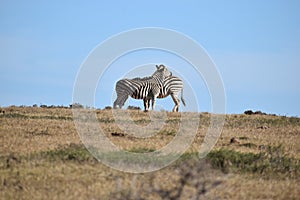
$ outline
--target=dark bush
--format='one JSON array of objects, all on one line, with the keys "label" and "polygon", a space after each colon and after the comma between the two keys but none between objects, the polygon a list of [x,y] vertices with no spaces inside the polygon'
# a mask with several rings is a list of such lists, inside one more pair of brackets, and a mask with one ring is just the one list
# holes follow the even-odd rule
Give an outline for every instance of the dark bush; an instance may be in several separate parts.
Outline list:
[{"label": "dark bush", "polygon": [[252,110],[246,110],[244,113],[244,114],[249,115],[266,115],[268,114],[261,111],[257,111],[253,112]]},{"label": "dark bush", "polygon": [[128,108],[126,109],[131,110],[141,110],[141,108],[137,106],[128,106]]},{"label": "dark bush", "polygon": [[244,114],[249,115],[251,115],[255,113],[251,110],[246,110],[244,113]]},{"label": "dark bush", "polygon": [[84,108],[84,106],[78,103],[74,103],[70,105],[70,108]]}]

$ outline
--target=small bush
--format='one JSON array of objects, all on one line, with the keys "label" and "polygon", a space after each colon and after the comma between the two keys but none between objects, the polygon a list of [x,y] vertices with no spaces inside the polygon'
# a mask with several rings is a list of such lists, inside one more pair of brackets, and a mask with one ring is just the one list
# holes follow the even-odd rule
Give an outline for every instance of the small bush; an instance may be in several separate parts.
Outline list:
[{"label": "small bush", "polygon": [[265,115],[274,116],[278,116],[276,114],[264,113],[266,112],[258,111],[246,110],[244,113],[244,114],[249,115]]},{"label": "small bush", "polygon": [[141,108],[137,106],[128,106],[128,108],[126,109],[131,110],[141,110]]},{"label": "small bush", "polygon": [[257,111],[253,112],[252,110],[246,110],[244,113],[244,114],[249,115],[267,115],[267,114],[261,111]]},{"label": "small bush", "polygon": [[76,109],[80,108],[84,108],[84,106],[82,104],[78,103],[72,103],[74,104],[70,104],[70,108],[75,108]]},{"label": "small bush", "polygon": [[255,148],[258,146],[256,144],[252,143],[243,143],[245,144],[240,144],[240,146],[242,146],[250,148]]},{"label": "small bush", "polygon": [[300,172],[300,164],[298,160],[290,158],[285,154],[281,145],[273,147],[269,146],[264,152],[258,154],[250,153],[242,153],[231,150],[223,149],[213,151],[208,154],[208,159],[214,167],[219,169],[226,173],[231,171],[238,172],[246,172],[257,173],[263,175],[278,177],[280,175],[292,177],[297,177]]},{"label": "small bush", "polygon": [[103,109],[107,110],[111,110],[113,108],[111,106],[107,106]]},{"label": "small bush", "polygon": [[146,148],[132,148],[134,149],[130,149],[129,152],[138,153],[145,153],[154,152],[155,150],[156,149]]},{"label": "small bush", "polygon": [[70,144],[68,147],[59,149],[53,150],[46,152],[42,153],[43,157],[47,158],[51,160],[58,161],[56,160],[67,161],[75,161],[79,162],[90,161],[95,161],[95,159],[88,151],[83,145],[74,144]]},{"label": "small bush", "polygon": [[252,153],[242,153],[231,150],[223,149],[215,151],[209,153],[208,156],[209,161],[211,162],[213,166],[221,170],[226,173],[227,173],[231,170],[237,169],[244,170],[257,160],[259,160],[260,156]]},{"label": "small bush", "polygon": [[244,113],[244,114],[249,115],[251,115],[255,113],[251,110],[246,110]]}]

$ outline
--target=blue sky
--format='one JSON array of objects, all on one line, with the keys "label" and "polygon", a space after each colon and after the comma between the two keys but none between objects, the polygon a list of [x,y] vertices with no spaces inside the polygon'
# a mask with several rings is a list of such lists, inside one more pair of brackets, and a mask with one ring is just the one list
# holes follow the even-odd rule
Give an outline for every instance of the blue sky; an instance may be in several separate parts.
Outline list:
[{"label": "blue sky", "polygon": [[[15,1],[1,1],[0,12],[0,106],[44,104],[67,105],[72,102],[73,85],[80,67],[84,60],[97,45],[111,36],[130,29],[146,27],[158,27],[176,30],[192,38],[204,47],[217,66],[223,80],[227,98],[227,113],[241,113],[248,109],[256,110],[283,115],[300,116],[300,78],[300,1],[294,1],[170,1],[52,1],[48,3],[44,1]],[[99,82],[96,98],[96,106],[102,108],[110,104],[113,93],[114,84],[121,75],[116,76],[108,75],[105,89]],[[202,84],[195,86],[200,111],[211,111],[209,95]],[[157,62],[159,58],[167,64],[170,60],[163,58],[170,55],[150,53],[144,57],[153,58],[153,62]],[[173,104],[171,99],[159,100],[169,109]],[[142,106],[142,102],[129,100],[129,103]],[[180,71],[180,64],[170,63],[176,65],[174,69]],[[132,57],[131,62],[124,62],[125,65],[133,62],[134,56],[129,56],[127,60]],[[151,62],[147,58],[144,62]]]}]

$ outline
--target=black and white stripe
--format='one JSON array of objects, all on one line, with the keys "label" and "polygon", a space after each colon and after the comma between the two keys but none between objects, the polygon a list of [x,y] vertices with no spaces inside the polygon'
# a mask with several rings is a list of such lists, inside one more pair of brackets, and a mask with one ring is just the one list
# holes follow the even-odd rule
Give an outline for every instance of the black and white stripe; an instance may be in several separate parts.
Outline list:
[{"label": "black and white stripe", "polygon": [[159,65],[161,66],[156,66],[157,69],[152,76],[143,78],[127,79],[123,79],[119,80],[116,84],[116,88],[117,98],[114,103],[114,108],[117,108],[117,105],[120,109],[124,105],[129,96],[136,99],[143,99],[144,101],[144,107],[146,112],[149,108],[149,104],[148,101],[151,100],[152,102],[152,109],[154,109],[155,105],[156,98],[158,97],[160,92],[160,88],[163,86],[164,80],[167,77],[172,75],[170,71],[163,65]]},{"label": "black and white stripe", "polygon": [[[181,100],[184,106],[185,106],[185,101],[183,98],[183,81],[178,77],[172,76],[168,76],[170,77],[166,77],[163,84],[163,87],[160,88],[160,92],[158,98],[164,98],[170,95],[171,95],[172,98],[175,104],[174,109],[173,107],[173,112],[178,112],[180,105],[179,92],[181,92]],[[150,102],[150,100],[145,100],[143,101],[147,101],[143,103],[146,104],[149,106]]]}]

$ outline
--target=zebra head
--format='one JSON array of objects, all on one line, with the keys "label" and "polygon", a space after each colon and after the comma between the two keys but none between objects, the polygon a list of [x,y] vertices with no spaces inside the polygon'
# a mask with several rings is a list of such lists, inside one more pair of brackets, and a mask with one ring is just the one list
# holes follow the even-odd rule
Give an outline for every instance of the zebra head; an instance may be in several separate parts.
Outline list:
[{"label": "zebra head", "polygon": [[166,66],[165,66],[161,64],[160,65],[156,65],[157,70],[156,70],[152,76],[157,78],[160,83],[163,83],[165,78],[171,76],[172,76],[172,72],[169,71]]}]

